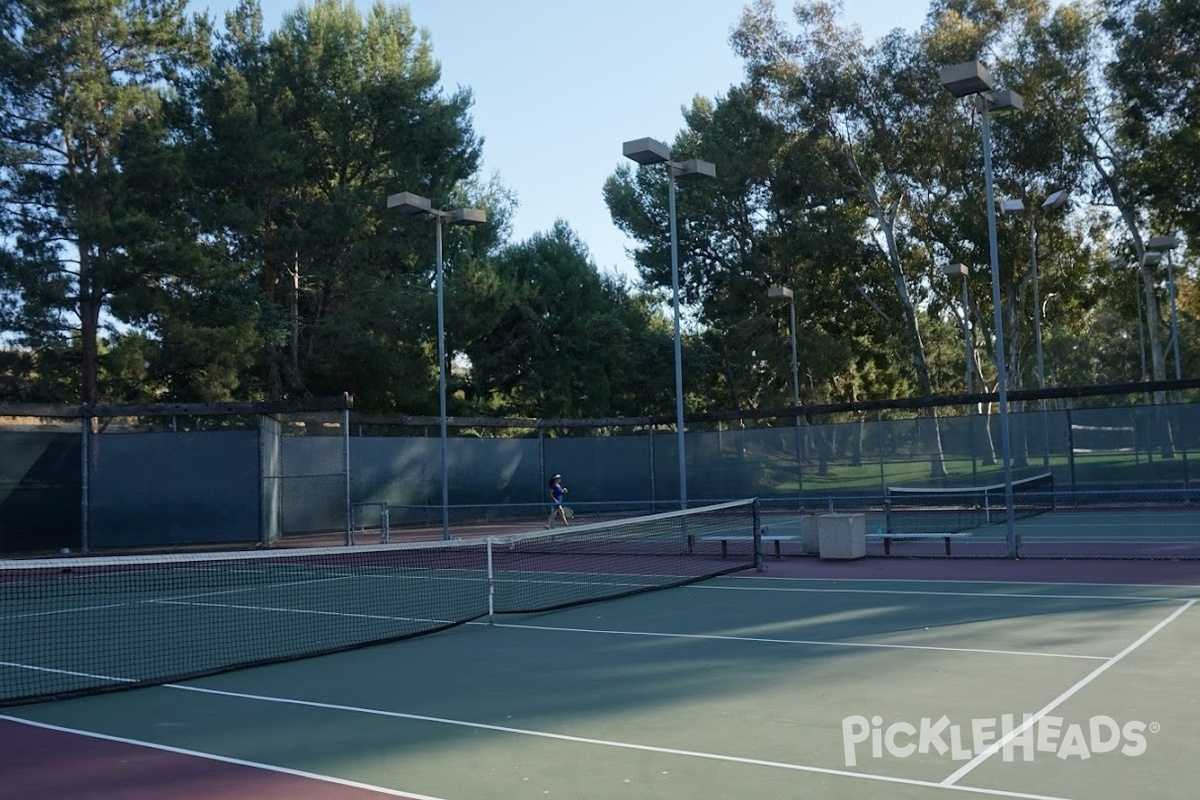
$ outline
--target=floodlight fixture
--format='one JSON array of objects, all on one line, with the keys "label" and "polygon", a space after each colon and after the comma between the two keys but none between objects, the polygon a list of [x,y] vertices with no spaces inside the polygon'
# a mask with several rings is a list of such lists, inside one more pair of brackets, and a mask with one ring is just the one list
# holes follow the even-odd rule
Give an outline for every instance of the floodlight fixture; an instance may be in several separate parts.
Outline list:
[{"label": "floodlight fixture", "polygon": [[445,218],[446,224],[453,225],[475,225],[487,223],[487,212],[481,209],[467,208],[460,208],[445,213]]},{"label": "floodlight fixture", "polygon": [[1047,211],[1057,209],[1063,206],[1069,198],[1070,191],[1065,189],[1056,191],[1047,196],[1045,200],[1042,204],[1042,209]]},{"label": "floodlight fixture", "polygon": [[642,165],[651,165],[670,161],[670,151],[667,145],[652,138],[647,137],[623,143],[623,155]]},{"label": "floodlight fixture", "polygon": [[445,345],[443,272],[442,225],[476,225],[486,223],[488,214],[483,209],[463,208],[447,211],[434,208],[430,199],[410,192],[402,192],[388,196],[387,206],[409,215],[424,213],[434,216],[436,225],[436,272],[435,276],[437,304],[437,348],[438,352],[440,448],[443,539],[451,539],[449,527],[449,471],[448,460],[447,383]]},{"label": "floodlight fixture", "polygon": [[396,208],[402,213],[409,214],[428,213],[432,212],[432,204],[430,199],[410,192],[401,192],[389,196],[387,202],[388,208]]},{"label": "floodlight fixture", "polygon": [[971,61],[943,68],[939,75],[939,84],[954,96],[960,98],[992,91],[993,85],[991,77],[987,69],[978,61]]},{"label": "floodlight fixture", "polygon": [[716,177],[716,172],[715,164],[701,159],[690,159],[677,166],[676,176],[681,178]]},{"label": "floodlight fixture", "polygon": [[682,365],[681,322],[676,204],[676,177],[716,177],[715,164],[698,159],[691,159],[681,163],[673,160],[669,147],[664,143],[649,137],[623,142],[622,151],[624,156],[643,166],[666,163],[668,170],[668,213],[669,221],[673,310],[674,314],[674,346],[677,438],[679,479],[680,509],[687,509],[687,483],[685,449],[685,428]]},{"label": "floodlight fixture", "polygon": [[1023,98],[1020,94],[1012,90],[1006,89],[992,93],[990,96],[985,96],[989,103],[989,112],[994,113],[1000,112],[1019,111],[1024,110]]},{"label": "floodlight fixture", "polygon": [[1177,239],[1172,233],[1160,236],[1152,237],[1147,243],[1147,247],[1152,250],[1161,251],[1175,249],[1178,245]]}]

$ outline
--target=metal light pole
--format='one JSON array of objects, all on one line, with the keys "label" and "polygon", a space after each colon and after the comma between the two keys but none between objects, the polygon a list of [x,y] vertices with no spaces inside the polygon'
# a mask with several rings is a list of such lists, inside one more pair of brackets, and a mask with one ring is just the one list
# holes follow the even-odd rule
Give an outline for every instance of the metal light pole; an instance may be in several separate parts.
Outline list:
[{"label": "metal light pole", "polygon": [[674,346],[677,442],[679,469],[680,509],[687,509],[687,477],[686,468],[681,346],[681,320],[679,290],[678,248],[676,222],[675,177],[695,176],[716,177],[715,165],[710,162],[694,159],[684,162],[673,161],[668,146],[650,137],[623,142],[623,155],[641,165],[650,165],[664,163],[668,166],[668,195],[674,335]]},{"label": "metal light pole", "polygon": [[[1140,373],[1141,381],[1144,385],[1148,380],[1145,352],[1146,352],[1145,339],[1145,325],[1143,321],[1141,292],[1142,288],[1140,272],[1136,264],[1129,264],[1126,260],[1119,257],[1114,256],[1109,259],[1109,265],[1115,269],[1129,268],[1134,270],[1135,284],[1135,290],[1134,294],[1138,321],[1138,334]],[[1147,392],[1143,392],[1143,403],[1149,404],[1149,396]]]},{"label": "metal light pole", "polygon": [[1177,245],[1177,239],[1173,234],[1154,237],[1148,241],[1147,246],[1158,253],[1165,251],[1168,269],[1168,287],[1170,296],[1171,312],[1171,326],[1176,380],[1181,380],[1182,376],[1177,318],[1177,308],[1176,289],[1171,252]]},{"label": "metal light pole", "polygon": [[1014,521],[1011,454],[1009,436],[1009,423],[998,251],[996,231],[996,214],[991,156],[990,112],[1009,109],[1018,110],[1024,108],[1021,96],[1009,90],[995,91],[990,75],[979,61],[971,61],[942,69],[939,78],[941,86],[956,97],[975,96],[981,115],[986,205],[995,329],[995,354],[996,358],[1005,501],[1006,540],[1009,557],[1018,557],[1018,550]]},{"label": "metal light pole", "polygon": [[450,539],[449,518],[449,476],[447,446],[447,386],[444,315],[442,237],[443,220],[448,225],[475,225],[487,222],[486,212],[479,209],[465,208],[448,211],[433,208],[430,199],[408,192],[402,192],[388,197],[388,208],[397,208],[404,214],[427,213],[435,217],[436,246],[437,348],[438,352],[440,449],[443,539]]},{"label": "metal light pole", "polygon": [[777,299],[783,298],[788,300],[790,304],[790,330],[793,400],[794,406],[799,407],[800,403],[799,395],[796,310],[793,290],[786,287],[771,286],[768,290],[768,298]]},{"label": "metal light pole", "polygon": [[[1044,353],[1042,343],[1041,306],[1039,287],[1039,274],[1037,262],[1037,219],[1031,211],[1030,216],[1030,256],[1034,310],[1034,326],[1038,381],[1039,389],[1045,389]],[[1041,207],[1043,211],[1055,210],[1063,206],[1069,198],[1069,192],[1065,190],[1058,190],[1047,196]],[[1006,213],[1019,213],[1025,211],[1024,202],[1018,198],[1002,201],[1001,210]],[[1044,397],[1041,401],[1041,409],[1045,411],[1045,402]]]},{"label": "metal light pole", "polygon": [[[1035,346],[1038,386],[1041,391],[1045,389],[1044,353],[1042,339],[1042,307],[1039,289],[1039,273],[1037,261],[1037,246],[1038,232],[1036,215],[1031,211],[1029,215],[1030,231],[1030,259],[1033,297]],[[1039,404],[1044,443],[1043,457],[1043,466],[1048,472],[1050,463],[1049,446],[1049,434],[1047,428],[1045,397],[1040,397]],[[1041,207],[1043,211],[1051,211],[1062,207],[1069,198],[1069,192],[1065,190],[1056,190],[1047,196]],[[1025,210],[1024,204],[1020,198],[1002,201],[1001,210],[1007,213],[1019,213]]]},{"label": "metal light pole", "polygon": [[968,270],[966,265],[959,263],[947,264],[942,270],[948,277],[961,276],[962,284],[962,325],[964,341],[965,369],[965,385],[967,395],[971,394],[973,390],[973,363],[969,323]]},{"label": "metal light pole", "polygon": [[[797,331],[796,309],[793,289],[786,287],[773,286],[768,289],[767,296],[772,299],[786,298],[790,304],[790,328],[792,372],[793,403],[798,412],[800,406],[798,368]],[[800,418],[798,414],[794,417],[794,429],[793,434],[796,456],[798,488],[798,497],[802,501],[803,491],[803,467],[802,448],[800,432]]]}]

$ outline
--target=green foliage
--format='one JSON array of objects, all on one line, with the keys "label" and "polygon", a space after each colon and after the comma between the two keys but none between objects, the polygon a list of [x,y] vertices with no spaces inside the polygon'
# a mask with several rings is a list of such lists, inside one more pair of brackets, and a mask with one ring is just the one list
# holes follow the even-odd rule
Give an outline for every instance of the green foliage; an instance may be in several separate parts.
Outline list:
[{"label": "green foliage", "polygon": [[104,0],[90,4],[18,2],[5,3],[0,14],[4,34],[0,41],[0,185],[4,198],[1,228],[7,248],[0,288],[20,310],[10,317],[16,346],[26,349],[29,369],[42,376],[55,371],[49,362],[66,349],[78,349],[77,369],[82,377],[76,396],[88,403],[100,398],[100,324],[111,295],[154,277],[155,267],[145,263],[139,254],[159,246],[161,235],[142,178],[163,165],[163,101],[168,88],[183,72],[203,63],[207,50],[207,28],[185,18],[181,4],[172,0],[146,0],[138,3]]},{"label": "green foliage", "polygon": [[1139,194],[1152,207],[1165,230],[1182,228],[1192,241],[1200,239],[1200,224],[1196,212],[1200,205],[1200,6],[1184,0],[1104,0],[1105,28],[1117,37],[1117,56],[1108,71],[1120,108],[1120,136],[1142,156],[1132,166],[1129,177]]},{"label": "green foliage", "polygon": [[[667,167],[620,167],[601,187],[615,225],[633,239],[637,284],[598,273],[583,243],[565,220],[525,241],[511,241],[512,193],[497,181],[480,181],[481,143],[472,126],[470,90],[443,91],[433,45],[405,8],[322,0],[289,13],[278,31],[265,33],[258,0],[242,1],[217,35],[206,19],[188,19],[179,0],[104,0],[85,6],[13,0],[0,13],[0,398],[44,401],[266,399],[351,392],[359,409],[432,416],[438,409],[436,220],[388,210],[386,197],[407,190],[430,198],[436,209],[485,208],[487,226],[442,229],[442,286],[450,414],[552,418],[674,416],[675,394]],[[766,297],[771,285],[794,291],[801,404],[955,392],[964,386],[963,315],[978,354],[975,388],[994,386],[994,312],[1003,314],[1010,387],[1036,386],[1033,281],[1036,256],[1047,372],[1051,385],[1140,378],[1137,313],[1147,315],[1146,355],[1153,377],[1165,376],[1166,301],[1160,272],[1113,273],[1107,256],[1141,260],[1147,234],[1177,230],[1195,242],[1199,140],[1195,4],[1168,0],[932,0],[924,28],[869,43],[839,19],[839,4],[805,0],[785,22],[769,0],[756,0],[742,14],[731,41],[746,65],[746,80],[719,97],[692,97],[670,146],[677,159],[700,158],[717,164],[715,180],[679,181],[676,198],[686,412],[790,407],[793,390],[790,308]],[[1024,115],[992,119],[996,195],[1022,200],[1028,213],[997,218],[1000,308],[992,303],[978,112],[937,87],[938,68],[977,57],[1027,100]],[[1197,300],[1184,248],[1176,251],[1184,363],[1194,360]],[[970,265],[967,305],[939,267],[955,261]],[[1040,204],[1054,189],[1071,189],[1072,204],[1050,214]]]},{"label": "green foliage", "polygon": [[472,408],[488,414],[550,418],[633,416],[669,412],[673,407],[673,362],[670,333],[652,315],[646,298],[632,297],[618,280],[599,275],[574,231],[560,221],[552,231],[501,251],[495,259],[489,289],[471,302],[474,319],[489,318],[493,323],[463,348],[471,367],[466,389]]}]

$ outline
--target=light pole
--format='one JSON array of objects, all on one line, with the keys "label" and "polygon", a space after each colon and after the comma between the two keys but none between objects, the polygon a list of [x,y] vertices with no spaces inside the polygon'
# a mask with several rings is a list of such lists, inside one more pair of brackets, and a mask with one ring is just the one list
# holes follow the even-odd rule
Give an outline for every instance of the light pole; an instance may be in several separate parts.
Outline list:
[{"label": "light pole", "polygon": [[[768,288],[767,296],[772,299],[788,299],[790,306],[790,328],[792,371],[793,405],[798,412],[800,404],[799,393],[797,343],[797,327],[795,302],[793,290],[787,287],[772,286]],[[802,500],[803,490],[803,466],[800,430],[800,418],[798,413],[794,418],[794,429],[793,433],[796,455],[798,486],[798,495]]]},{"label": "light pole", "polygon": [[449,477],[447,449],[447,384],[445,343],[442,244],[442,225],[477,225],[487,222],[486,212],[480,209],[464,208],[447,211],[433,208],[430,199],[408,192],[402,192],[388,197],[388,208],[396,208],[408,215],[424,213],[434,216],[436,235],[436,261],[437,337],[439,388],[440,459],[441,464],[442,517],[443,539],[450,539],[449,520],[449,497],[448,493]]},{"label": "light pole", "polygon": [[[1041,304],[1039,292],[1039,276],[1037,262],[1037,227],[1035,214],[1030,212],[1030,233],[1031,237],[1030,256],[1034,310],[1034,325],[1038,383],[1040,390],[1045,388],[1044,355],[1041,331]],[[1069,192],[1065,190],[1057,190],[1048,195],[1041,207],[1046,212],[1061,208],[1069,198]],[[1019,198],[1002,201],[1001,210],[1007,213],[1019,213],[1025,211],[1024,203]],[[1045,402],[1044,397],[1041,401],[1041,409],[1045,411]]]},{"label": "light pole", "polygon": [[664,163],[668,165],[668,200],[674,327],[674,355],[680,508],[687,509],[687,482],[684,433],[684,415],[681,346],[681,327],[677,231],[675,193],[675,178],[680,177],[716,177],[715,164],[697,159],[680,162],[672,160],[669,147],[651,137],[623,142],[623,155],[641,165],[650,165]]},{"label": "light pole", "polygon": [[1174,278],[1171,252],[1177,245],[1177,240],[1173,233],[1153,238],[1148,241],[1147,246],[1161,257],[1161,253],[1165,250],[1168,269],[1168,287],[1170,295],[1171,313],[1171,326],[1176,380],[1181,380],[1182,376],[1177,318],[1176,286]]},{"label": "light pole", "polygon": [[790,304],[790,329],[793,401],[794,406],[798,408],[800,404],[799,394],[796,317],[796,310],[793,290],[786,287],[773,286],[768,288],[768,297],[772,299],[787,299]]},{"label": "light pole", "polygon": [[997,377],[1005,502],[1006,540],[1009,557],[1018,557],[1018,551],[1014,522],[1011,458],[1000,283],[991,152],[990,112],[1004,110],[1020,110],[1024,107],[1020,95],[1010,90],[995,91],[990,74],[979,61],[971,61],[941,69],[939,77],[940,85],[958,99],[974,95],[981,114],[985,187],[985,200],[988,229],[995,336],[995,355],[998,373]]},{"label": "light pole", "polygon": [[[1136,265],[1131,265],[1121,258],[1114,256],[1109,259],[1110,266],[1115,269],[1130,268],[1134,270],[1135,283],[1134,292],[1138,322],[1139,357],[1141,382],[1145,384],[1148,380],[1145,352],[1146,348],[1144,330],[1145,326],[1143,321],[1141,292],[1142,288],[1140,272]],[[1143,402],[1149,404],[1149,399],[1148,393],[1143,392]]]},{"label": "light pole", "polygon": [[950,278],[961,275],[962,287],[962,324],[964,341],[966,389],[968,395],[972,393],[973,387],[973,363],[969,323],[968,272],[966,265],[959,263],[944,265],[943,272]]}]

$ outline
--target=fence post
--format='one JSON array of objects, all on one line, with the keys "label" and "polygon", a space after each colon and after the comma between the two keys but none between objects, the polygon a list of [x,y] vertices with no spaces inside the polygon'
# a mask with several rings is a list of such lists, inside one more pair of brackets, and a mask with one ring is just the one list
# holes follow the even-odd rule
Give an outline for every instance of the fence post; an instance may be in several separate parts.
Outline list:
[{"label": "fence post", "polygon": [[1073,433],[1074,429],[1073,418],[1073,402],[1068,397],[1066,411],[1069,477],[1073,501],[1075,505],[1078,505],[1078,496],[1076,492],[1076,477],[1075,452]]},{"label": "fence post", "polygon": [[81,553],[88,554],[90,547],[89,537],[90,521],[90,455],[91,445],[90,432],[93,419],[85,409],[81,415],[81,506],[80,510],[81,542]]}]

